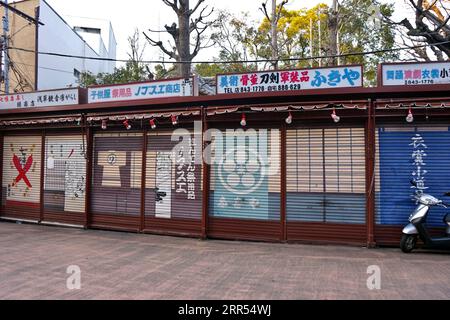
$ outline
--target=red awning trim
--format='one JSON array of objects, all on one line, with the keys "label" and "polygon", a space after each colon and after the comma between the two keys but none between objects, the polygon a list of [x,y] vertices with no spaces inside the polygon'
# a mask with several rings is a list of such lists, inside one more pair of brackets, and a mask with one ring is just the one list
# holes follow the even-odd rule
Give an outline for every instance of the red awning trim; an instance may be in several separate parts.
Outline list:
[{"label": "red awning trim", "polygon": [[437,102],[433,102],[431,103],[395,103],[377,104],[377,109],[406,109],[411,107],[412,108],[450,108],[450,103],[446,103],[442,102],[441,103]]},{"label": "red awning trim", "polygon": [[106,120],[115,121],[134,120],[138,120],[156,118],[169,118],[172,116],[196,116],[200,115],[200,110],[188,110],[184,111],[160,112],[153,113],[137,114],[132,114],[110,115],[100,115],[87,117],[87,122],[92,122]]},{"label": "red awning trim", "polygon": [[65,117],[63,118],[55,118],[39,119],[17,120],[4,121],[0,121],[0,126],[13,126],[28,125],[49,124],[59,124],[64,123],[77,122],[81,121],[81,117]]},{"label": "red awning trim", "polygon": [[340,109],[355,109],[366,110],[368,107],[366,101],[362,104],[352,104],[333,103],[313,104],[309,105],[307,104],[301,105],[267,106],[244,106],[222,107],[213,107],[207,109],[207,115],[209,116],[218,115],[237,112],[242,109],[248,109],[252,111],[261,112],[284,112],[292,110],[306,110],[304,111],[327,109],[335,108]]},{"label": "red awning trim", "polygon": [[406,99],[388,99],[378,100],[376,104],[376,109],[393,109],[416,108],[450,108],[450,102],[448,97],[442,97],[440,98],[429,98],[423,99],[425,98],[411,99],[412,98]]},{"label": "red awning trim", "polygon": [[308,111],[313,110],[317,110],[334,108],[341,109],[359,109],[363,110],[367,109],[367,106],[359,105],[354,105],[334,104],[323,104],[319,105],[303,105],[297,106],[293,105],[287,106],[278,107],[280,106],[274,107],[251,107],[249,108],[253,111],[272,112],[280,111],[299,110],[304,110]]},{"label": "red awning trim", "polygon": [[206,113],[208,117],[209,116],[218,115],[222,114],[231,113],[237,112],[241,107],[215,107],[211,108],[208,108]]}]

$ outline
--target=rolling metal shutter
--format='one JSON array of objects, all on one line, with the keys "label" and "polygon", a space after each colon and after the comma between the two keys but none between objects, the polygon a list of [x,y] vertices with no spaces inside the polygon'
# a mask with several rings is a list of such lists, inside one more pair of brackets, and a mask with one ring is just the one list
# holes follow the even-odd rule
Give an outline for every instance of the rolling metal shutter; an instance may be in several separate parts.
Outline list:
[{"label": "rolling metal shutter", "polygon": [[280,133],[278,129],[254,129],[244,130],[240,129],[235,131],[224,130],[214,136],[212,141],[213,161],[210,174],[211,180],[210,186],[209,225],[208,234],[214,237],[245,239],[280,239]]},{"label": "rolling metal shutter", "polygon": [[366,216],[365,209],[365,132],[363,128],[313,128],[309,129],[287,129],[287,213],[288,239],[299,240],[307,239],[322,240],[364,241]]},{"label": "rolling metal shutter", "polygon": [[42,136],[4,136],[3,164],[2,201],[2,217],[30,220],[36,221],[40,220],[40,190],[41,168],[41,154]]},{"label": "rolling metal shutter", "polygon": [[142,133],[130,133],[100,133],[94,135],[94,150],[93,175],[91,201],[91,226],[121,229],[138,230],[140,225],[142,158],[143,137]]},{"label": "rolling metal shutter", "polygon": [[[401,235],[401,228],[408,223],[408,217],[415,208],[416,204],[412,197],[418,189],[411,186],[410,179],[423,183],[422,192],[428,193],[444,200],[443,193],[450,191],[450,131],[448,125],[421,125],[409,126],[403,125],[394,125],[378,126],[376,136],[376,230],[377,243],[397,243]],[[448,211],[439,207],[433,207],[428,217],[428,225],[432,227],[443,227],[443,217]]]},{"label": "rolling metal shutter", "polygon": [[195,135],[186,129],[180,129],[176,131],[177,137],[173,136],[174,131],[149,132],[148,137],[146,161],[145,210],[145,230],[155,232],[182,233],[199,235],[201,231],[202,203],[201,163],[201,149],[202,143],[201,134]]},{"label": "rolling metal shutter", "polygon": [[47,136],[45,144],[44,197],[44,221],[47,221],[83,225],[85,222],[85,206],[86,172],[85,143],[81,135],[72,135],[68,136]]}]

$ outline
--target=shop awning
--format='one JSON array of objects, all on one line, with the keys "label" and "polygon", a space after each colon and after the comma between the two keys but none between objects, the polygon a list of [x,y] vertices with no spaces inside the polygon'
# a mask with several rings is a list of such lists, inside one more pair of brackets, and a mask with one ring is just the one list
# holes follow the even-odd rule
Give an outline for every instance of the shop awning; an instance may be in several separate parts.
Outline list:
[{"label": "shop awning", "polygon": [[197,116],[201,114],[200,110],[185,110],[181,111],[177,111],[157,112],[148,113],[130,114],[120,114],[106,115],[102,114],[92,115],[87,117],[87,121],[90,122],[106,120],[113,121],[134,120],[138,120],[156,118],[169,118],[172,116]]},{"label": "shop awning", "polygon": [[14,126],[29,125],[50,124],[54,124],[69,123],[82,121],[80,116],[77,117],[64,117],[42,118],[25,119],[15,120],[8,120],[0,121],[0,126]]},{"label": "shop awning", "polygon": [[447,98],[430,98],[428,99],[402,99],[396,100],[392,99],[388,100],[378,100],[376,104],[376,109],[393,109],[416,108],[450,108],[450,100]]},{"label": "shop awning", "polygon": [[334,108],[339,109],[357,109],[364,110],[368,108],[368,103],[365,99],[364,101],[360,101],[347,103],[318,103],[310,104],[288,105],[284,105],[276,106],[278,105],[262,106],[251,106],[247,105],[239,106],[215,107],[209,107],[207,110],[207,115],[210,116],[237,112],[240,110],[249,110],[257,112],[282,112],[298,110],[303,110],[308,111],[315,110],[330,109]]}]

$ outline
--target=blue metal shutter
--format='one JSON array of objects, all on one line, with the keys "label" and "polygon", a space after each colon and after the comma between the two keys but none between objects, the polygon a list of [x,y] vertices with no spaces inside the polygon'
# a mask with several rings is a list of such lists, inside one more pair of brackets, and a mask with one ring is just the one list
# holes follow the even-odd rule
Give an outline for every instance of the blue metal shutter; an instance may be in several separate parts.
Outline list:
[{"label": "blue metal shutter", "polygon": [[[408,217],[417,205],[412,198],[415,191],[409,180],[417,178],[418,164],[414,155],[419,150],[423,150],[423,165],[421,165],[421,176],[424,180],[425,192],[443,199],[443,193],[450,191],[450,132],[448,126],[430,125],[423,126],[391,125],[377,127],[376,145],[377,149],[376,166],[376,224],[387,226],[402,226],[408,223]],[[429,226],[443,226],[443,216],[449,211],[438,207],[433,207],[428,218]],[[414,142],[419,137],[423,140],[423,145],[419,148],[414,146]]]}]

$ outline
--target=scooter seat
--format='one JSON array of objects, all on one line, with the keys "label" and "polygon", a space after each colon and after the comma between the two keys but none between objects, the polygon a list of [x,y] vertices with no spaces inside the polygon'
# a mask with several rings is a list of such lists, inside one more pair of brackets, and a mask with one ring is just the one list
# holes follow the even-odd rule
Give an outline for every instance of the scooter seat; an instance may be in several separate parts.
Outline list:
[{"label": "scooter seat", "polygon": [[450,213],[448,213],[444,218],[444,222],[450,224]]}]

